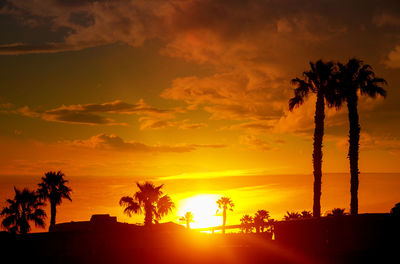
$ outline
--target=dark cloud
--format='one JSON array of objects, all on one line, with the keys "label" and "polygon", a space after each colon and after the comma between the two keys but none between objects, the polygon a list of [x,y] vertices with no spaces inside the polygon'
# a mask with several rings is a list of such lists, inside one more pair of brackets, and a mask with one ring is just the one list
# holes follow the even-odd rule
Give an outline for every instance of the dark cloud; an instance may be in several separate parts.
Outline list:
[{"label": "dark cloud", "polygon": [[117,123],[112,119],[103,115],[108,114],[133,114],[155,116],[171,115],[171,111],[154,108],[146,104],[141,100],[136,104],[130,104],[117,100],[112,102],[108,102],[101,104],[83,104],[64,106],[66,105],[56,108],[42,111],[40,110],[33,110],[26,106],[17,110],[19,113],[25,116],[40,118],[47,121],[61,122],[81,124],[98,125],[125,125],[122,123]]},{"label": "dark cloud", "polygon": [[[241,120],[245,129],[259,121],[274,119],[275,123],[269,121],[268,126],[274,126],[276,131],[295,131],[294,124],[305,124],[306,120],[287,112],[287,100],[291,95],[291,88],[288,81],[306,69],[308,61],[321,58],[343,60],[356,56],[375,66],[399,68],[400,26],[400,6],[396,0],[310,0],[254,0],[250,1],[238,0],[170,0],[84,1],[16,0],[7,2],[1,9],[0,15],[11,18],[21,17],[19,29],[24,25],[30,29],[41,28],[48,31],[50,37],[55,31],[54,39],[42,38],[41,42],[33,35],[23,41],[11,38],[1,40],[0,54],[22,54],[76,50],[113,43],[125,43],[134,47],[143,45],[146,40],[157,39],[163,43],[162,54],[201,64],[208,64],[215,68],[215,73],[208,76],[188,76],[176,79],[161,95],[166,99],[186,102],[188,108],[205,110],[211,114],[211,119]],[[57,109],[53,112],[39,113],[44,118],[71,123],[76,119],[81,123],[102,124],[112,124],[113,120],[98,115],[97,111]],[[153,109],[141,109],[152,117],[142,118],[142,128],[156,129],[180,126],[178,122],[169,118],[155,118]]]}]

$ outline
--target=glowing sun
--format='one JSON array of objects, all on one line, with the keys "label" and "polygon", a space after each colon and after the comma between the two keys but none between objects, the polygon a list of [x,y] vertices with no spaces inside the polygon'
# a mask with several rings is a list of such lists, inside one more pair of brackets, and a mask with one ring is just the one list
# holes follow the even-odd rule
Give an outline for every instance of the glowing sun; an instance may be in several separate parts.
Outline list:
[{"label": "glowing sun", "polygon": [[220,198],[218,195],[208,194],[201,194],[191,197],[187,198],[181,201],[178,212],[179,216],[183,216],[187,212],[191,212],[193,215],[193,222],[190,224],[191,228],[203,228],[207,227],[218,226],[222,224],[221,217],[216,215],[217,209],[218,211],[218,206],[215,202]]}]

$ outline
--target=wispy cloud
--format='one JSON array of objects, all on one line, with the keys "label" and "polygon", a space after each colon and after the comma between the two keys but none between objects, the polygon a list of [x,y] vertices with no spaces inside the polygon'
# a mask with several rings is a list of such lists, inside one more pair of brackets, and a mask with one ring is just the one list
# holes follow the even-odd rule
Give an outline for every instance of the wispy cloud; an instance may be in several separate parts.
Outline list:
[{"label": "wispy cloud", "polygon": [[148,105],[141,100],[136,104],[125,103],[119,100],[98,104],[90,104],[64,105],[57,108],[46,110],[34,110],[27,106],[17,109],[17,112],[24,116],[39,118],[47,121],[94,125],[125,125],[125,123],[119,123],[111,118],[105,116],[105,115],[116,114],[131,114],[155,116],[173,116],[172,110],[163,110],[152,107]]},{"label": "wispy cloud", "polygon": [[226,145],[200,144],[193,144],[171,145],[165,145],[161,144],[155,145],[149,145],[144,143],[133,141],[125,141],[120,137],[114,134],[108,135],[103,133],[91,137],[88,139],[82,140],[64,141],[65,144],[76,147],[97,149],[124,152],[138,152],[173,153],[173,152],[178,153],[191,152],[201,148],[224,148]]},{"label": "wispy cloud", "polygon": [[264,169],[249,169],[247,170],[231,170],[217,171],[199,172],[185,173],[177,175],[167,176],[158,178],[157,180],[169,180],[190,179],[206,179],[215,178],[241,176],[257,175],[261,175],[267,171]]}]

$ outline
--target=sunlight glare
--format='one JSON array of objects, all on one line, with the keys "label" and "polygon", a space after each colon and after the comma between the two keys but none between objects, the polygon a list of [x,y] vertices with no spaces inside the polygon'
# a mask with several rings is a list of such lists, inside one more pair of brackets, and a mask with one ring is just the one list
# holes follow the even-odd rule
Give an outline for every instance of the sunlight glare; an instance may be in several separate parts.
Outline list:
[{"label": "sunlight glare", "polygon": [[183,216],[187,212],[192,212],[194,222],[190,223],[191,228],[203,228],[207,227],[218,226],[222,224],[222,220],[221,217],[216,215],[218,208],[216,201],[220,198],[218,195],[210,194],[201,194],[191,197],[187,198],[182,201],[178,211],[179,216]]}]

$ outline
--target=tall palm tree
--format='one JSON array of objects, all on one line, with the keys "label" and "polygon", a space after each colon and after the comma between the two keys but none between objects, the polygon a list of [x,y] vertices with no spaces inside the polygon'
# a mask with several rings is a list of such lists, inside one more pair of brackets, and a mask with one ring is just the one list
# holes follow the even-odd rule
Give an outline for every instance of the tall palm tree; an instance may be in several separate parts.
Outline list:
[{"label": "tall palm tree", "polygon": [[6,228],[9,232],[14,233],[25,234],[29,232],[31,228],[29,222],[33,221],[37,227],[45,227],[44,219],[46,218],[46,213],[41,207],[44,205],[39,198],[36,193],[25,188],[21,191],[14,187],[15,194],[14,199],[7,199],[6,201],[8,205],[2,209],[0,215],[5,217],[2,222],[2,226]]},{"label": "tall palm tree", "polygon": [[50,206],[51,214],[49,230],[50,232],[54,228],[56,221],[56,207],[62,203],[62,199],[65,198],[72,202],[71,196],[72,189],[65,185],[69,182],[64,179],[65,174],[60,171],[56,172],[54,171],[50,171],[46,173],[45,172],[45,176],[41,178],[42,182],[38,184],[38,193],[40,198],[44,200],[50,200]]},{"label": "tall palm tree", "polygon": [[161,189],[164,185],[156,186],[150,182],[142,183],[136,183],[139,190],[132,197],[128,196],[121,197],[119,205],[125,207],[124,211],[129,217],[134,213],[141,214],[144,210],[145,216],[144,222],[145,226],[150,226],[154,223],[158,223],[161,218],[171,212],[175,206],[171,199],[168,195],[163,195]]},{"label": "tall palm tree", "polygon": [[334,78],[335,66],[333,62],[324,62],[319,59],[316,63],[310,62],[311,70],[303,72],[303,79],[298,78],[292,79],[291,83],[296,87],[294,90],[294,97],[289,100],[289,110],[291,111],[296,107],[302,105],[310,93],[315,93],[317,98],[314,120],[315,125],[314,134],[313,152],[312,156],[313,160],[314,188],[313,211],[313,217],[320,217],[321,213],[321,205],[320,205],[322,177],[322,146],[324,131],[325,107],[325,100],[329,108],[339,103],[339,100],[335,92],[336,83]]},{"label": "tall palm tree", "polygon": [[190,223],[195,221],[193,219],[193,214],[190,212],[186,212],[184,216],[180,217],[179,220],[186,223],[187,230],[188,229],[190,229]]},{"label": "tall palm tree", "polygon": [[267,222],[270,216],[268,211],[264,210],[258,210],[255,215],[254,218],[254,223],[256,227],[256,232],[258,233],[261,232],[259,231],[264,232],[264,228],[267,226]]},{"label": "tall palm tree", "polygon": [[245,214],[240,220],[241,224],[241,228],[243,232],[247,233],[251,233],[251,232],[253,228],[252,223],[253,225],[253,217],[249,216],[251,215]]},{"label": "tall palm tree", "polygon": [[224,235],[225,233],[226,220],[227,214],[227,210],[233,211],[234,204],[232,200],[230,198],[226,197],[222,197],[215,203],[217,203],[219,210],[220,208],[223,212],[223,227],[222,231]]},{"label": "tall palm tree", "polygon": [[374,98],[379,95],[385,97],[387,92],[381,86],[387,84],[384,79],[376,77],[370,65],[364,64],[362,60],[352,58],[345,64],[338,63],[339,73],[338,71],[339,93],[342,97],[342,101],[347,103],[349,123],[350,124],[349,133],[349,146],[348,157],[350,162],[351,186],[351,194],[350,213],[353,215],[358,213],[358,198],[359,176],[358,162],[359,156],[359,145],[360,131],[359,116],[357,107],[358,103],[358,93]]}]

